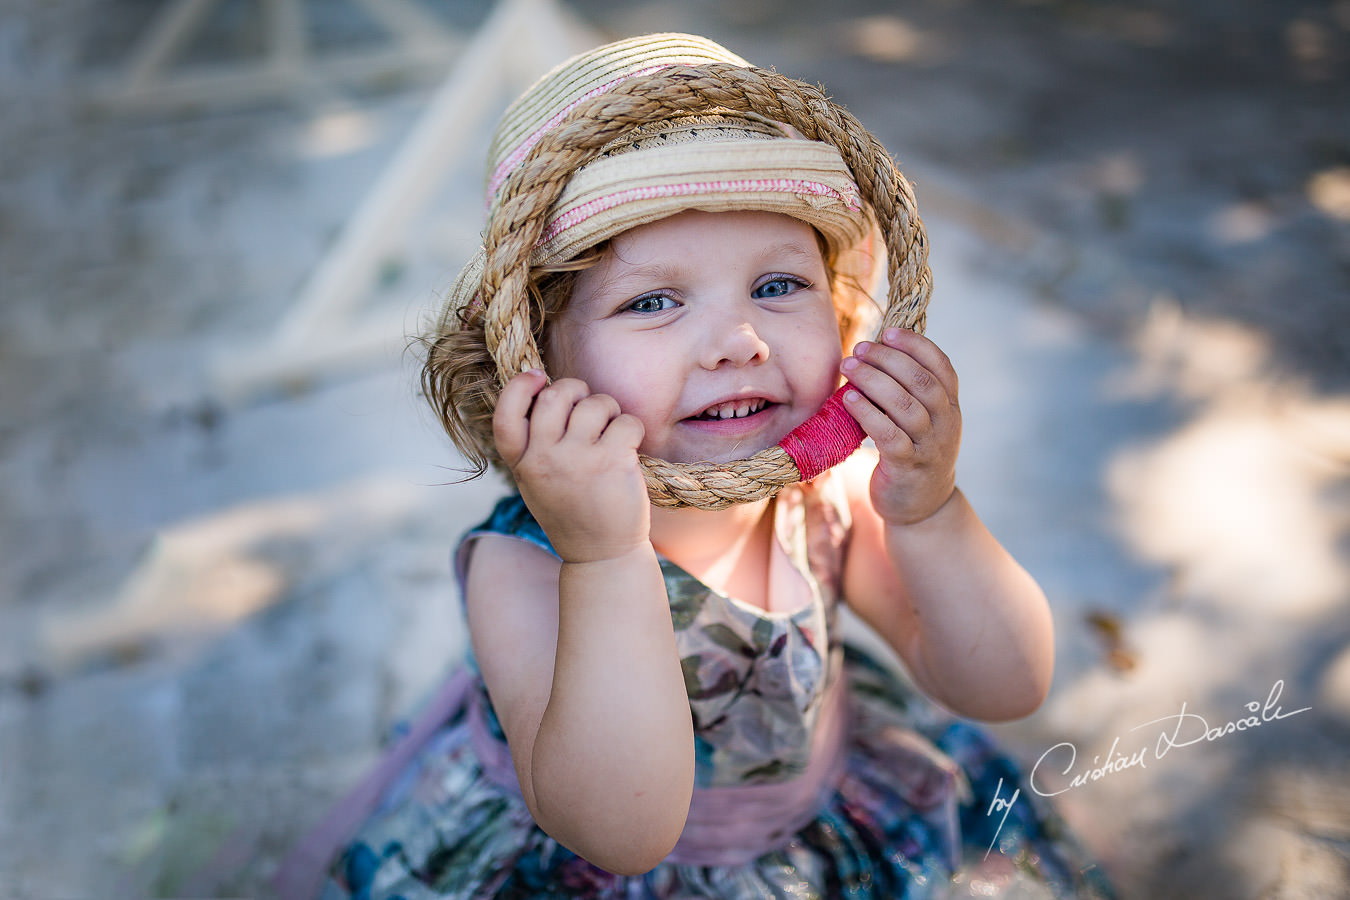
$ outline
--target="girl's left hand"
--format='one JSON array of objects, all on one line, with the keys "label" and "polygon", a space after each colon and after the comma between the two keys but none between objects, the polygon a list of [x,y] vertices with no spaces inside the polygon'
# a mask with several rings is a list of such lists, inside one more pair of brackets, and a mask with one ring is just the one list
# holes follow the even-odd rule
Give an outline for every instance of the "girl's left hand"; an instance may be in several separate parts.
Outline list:
[{"label": "girl's left hand", "polygon": [[949,359],[932,341],[912,331],[892,328],[886,330],[880,342],[861,342],[841,364],[841,371],[856,390],[845,392],[845,406],[876,445],[881,457],[870,481],[870,498],[877,513],[890,525],[908,525],[924,520],[938,511],[954,493],[955,465],[959,450],[962,420],[958,402],[958,379]]}]

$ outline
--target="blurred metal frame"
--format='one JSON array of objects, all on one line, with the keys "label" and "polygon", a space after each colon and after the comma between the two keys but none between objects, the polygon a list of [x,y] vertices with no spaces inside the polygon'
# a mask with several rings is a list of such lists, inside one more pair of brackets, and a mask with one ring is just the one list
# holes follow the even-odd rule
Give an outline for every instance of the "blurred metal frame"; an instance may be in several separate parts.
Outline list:
[{"label": "blurred metal frame", "polygon": [[347,51],[319,56],[310,51],[303,0],[258,0],[265,18],[266,54],[257,60],[184,70],[172,64],[200,31],[216,0],[170,0],[159,12],[132,51],[123,77],[93,92],[91,99],[99,105],[116,110],[156,111],[198,107],[216,107],[254,101],[334,83],[370,81],[378,78],[440,71],[463,45],[463,39],[410,0],[354,0],[392,37],[392,43],[372,50]]},{"label": "blurred metal frame", "polygon": [[[236,348],[214,359],[209,375],[211,391],[225,404],[242,403],[257,395],[303,386],[326,376],[362,369],[389,358],[393,341],[402,346],[406,328],[404,309],[357,317],[357,309],[374,286],[381,262],[404,241],[411,223],[462,157],[474,128],[491,128],[502,94],[515,95],[554,65],[599,42],[599,38],[553,0],[502,0],[466,47],[411,132],[324,257],[308,277],[297,298],[268,339],[251,348]],[[211,0],[180,0],[174,12],[180,17],[199,16]],[[395,17],[412,8],[401,0],[361,0]],[[146,57],[153,62],[173,48],[157,49],[160,43],[173,44],[173,34],[147,41]],[[190,22],[163,26],[166,31],[189,31]],[[281,0],[275,5],[293,8],[297,0]],[[416,23],[412,16],[400,20],[405,27]],[[296,21],[290,12],[281,17]]]}]

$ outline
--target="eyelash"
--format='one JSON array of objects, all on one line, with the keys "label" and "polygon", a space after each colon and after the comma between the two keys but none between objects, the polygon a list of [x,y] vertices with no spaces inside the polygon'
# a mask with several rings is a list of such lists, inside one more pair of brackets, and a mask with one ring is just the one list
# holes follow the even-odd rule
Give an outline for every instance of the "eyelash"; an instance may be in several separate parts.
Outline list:
[{"label": "eyelash", "polygon": [[796,292],[792,291],[770,297],[764,297],[758,296],[760,291],[769,285],[784,282],[793,285],[799,290],[809,288],[811,283],[798,277],[779,273],[770,276],[755,288],[751,295],[759,299],[773,299]]},{"label": "eyelash", "polygon": [[623,306],[622,312],[633,312],[641,314],[653,314],[667,311],[666,308],[655,310],[640,310],[636,308],[639,304],[650,301],[667,301],[674,303],[675,301],[667,295],[661,294],[648,294],[636,298]]},{"label": "eyelash", "polygon": [[[812,283],[796,276],[784,274],[774,274],[755,287],[752,292],[752,297],[759,299],[775,299],[795,293],[794,289],[781,294],[769,296],[761,296],[760,292],[769,285],[784,283],[795,286],[797,290],[810,288]],[[654,314],[667,311],[668,307],[654,310],[641,310],[637,308],[639,304],[651,301],[667,301],[673,304],[677,302],[667,295],[657,293],[644,295],[636,298],[624,305],[621,311],[642,314]]]}]

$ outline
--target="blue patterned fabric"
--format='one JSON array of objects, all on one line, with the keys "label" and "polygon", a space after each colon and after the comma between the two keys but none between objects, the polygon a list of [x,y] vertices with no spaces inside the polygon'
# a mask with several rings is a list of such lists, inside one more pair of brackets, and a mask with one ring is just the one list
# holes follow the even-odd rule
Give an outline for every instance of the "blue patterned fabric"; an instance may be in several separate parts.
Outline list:
[{"label": "blue patterned fabric", "polygon": [[[442,726],[331,869],[323,900],[468,900],[472,898],[751,898],[1110,897],[1110,888],[1055,815],[1029,788],[1017,767],[979,729],[936,708],[889,667],[839,640],[836,615],[848,522],[838,483],[826,476],[807,486],[786,489],[775,501],[775,538],[807,585],[808,605],[774,614],[725,597],[668,561],[661,562],[695,724],[697,789],[777,783],[796,777],[804,767],[823,696],[838,683],[848,690],[848,732],[843,773],[814,819],[769,851],[744,864],[712,866],[665,862],[640,877],[607,874],[561,846],[535,825],[519,795],[490,781],[471,741],[469,708],[476,704],[495,740],[502,737],[480,679],[467,705]],[[501,500],[487,521],[469,533],[507,535],[552,549],[518,495]],[[1021,790],[1010,810],[990,812],[995,796],[1006,800]]]}]

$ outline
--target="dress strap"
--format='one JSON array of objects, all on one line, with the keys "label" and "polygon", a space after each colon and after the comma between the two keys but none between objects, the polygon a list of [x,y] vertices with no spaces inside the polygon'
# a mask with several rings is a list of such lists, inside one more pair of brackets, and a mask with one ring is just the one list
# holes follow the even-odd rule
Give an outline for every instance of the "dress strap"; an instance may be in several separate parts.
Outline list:
[{"label": "dress strap", "polygon": [[519,494],[513,494],[498,500],[487,519],[467,531],[459,541],[452,558],[453,567],[462,597],[471,547],[475,539],[484,535],[492,534],[516,538],[538,547],[555,556],[556,552],[546,534],[530,512]]}]

